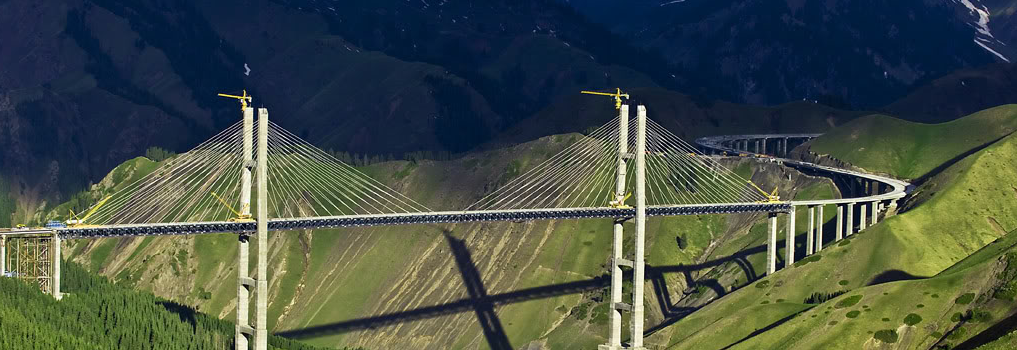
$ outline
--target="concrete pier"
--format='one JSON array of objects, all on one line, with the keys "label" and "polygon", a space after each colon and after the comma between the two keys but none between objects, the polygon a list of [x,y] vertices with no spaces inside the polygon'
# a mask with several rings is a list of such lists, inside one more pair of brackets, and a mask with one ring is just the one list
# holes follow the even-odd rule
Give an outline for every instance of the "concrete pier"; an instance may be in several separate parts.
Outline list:
[{"label": "concrete pier", "polygon": [[264,108],[259,108],[258,133],[257,184],[258,188],[257,197],[257,229],[256,233],[257,245],[257,263],[256,296],[255,350],[268,350],[267,337],[267,311],[268,291],[267,268],[268,240],[268,208],[267,183],[268,179],[267,172],[268,148],[268,110]]},{"label": "concrete pier", "polygon": [[0,276],[3,276],[6,272],[6,259],[7,261],[6,254],[6,236],[0,236]]},{"label": "concrete pier", "polygon": [[836,207],[837,212],[836,215],[836,235],[835,240],[839,241],[844,238],[843,234],[844,228],[843,215],[844,209],[843,205],[838,204]]},{"label": "concrete pier", "polygon": [[823,244],[823,235],[824,213],[824,206],[820,204],[817,208],[816,227],[816,246],[815,251],[818,252],[822,250]]},{"label": "concrete pier", "polygon": [[635,189],[635,224],[636,234],[635,245],[633,293],[632,335],[631,348],[640,350],[644,349],[643,344],[644,321],[643,288],[645,283],[644,268],[644,249],[646,216],[645,169],[646,143],[646,107],[640,104],[637,108],[637,125],[635,165],[636,170]]},{"label": "concrete pier", "polygon": [[866,204],[862,202],[859,206],[860,213],[859,218],[859,232],[863,230],[867,227],[866,224],[866,211]]},{"label": "concrete pier", "polygon": [[808,217],[809,218],[808,229],[806,238],[806,256],[814,254],[814,250],[815,244],[814,240],[815,234],[815,222],[816,206],[810,205],[808,208],[809,212]]},{"label": "concrete pier", "polygon": [[55,231],[52,240],[53,247],[52,250],[52,272],[51,291],[54,298],[58,300],[62,299],[61,282],[62,240],[58,234]]},{"label": "concrete pier", "polygon": [[[613,226],[613,236],[611,270],[611,285],[609,311],[610,332],[607,343],[599,346],[598,350],[621,350],[622,309],[623,301],[622,289],[623,281],[623,272],[621,268],[624,259],[622,250],[624,233],[623,224],[627,219],[616,219]],[[614,195],[614,200],[621,202],[626,194],[626,171],[627,167],[629,106],[623,104],[620,109],[616,183]]]},{"label": "concrete pier", "polygon": [[777,242],[777,213],[768,213],[768,241],[767,248],[768,254],[767,275],[772,275],[776,270]]},{"label": "concrete pier", "polygon": [[878,223],[878,215],[880,210],[879,205],[880,207],[880,203],[878,201],[874,201],[871,205],[872,216],[871,219],[871,224],[874,225]]},{"label": "concrete pier", "polygon": [[847,222],[845,227],[847,231],[845,236],[851,236],[854,232],[854,207],[855,203],[847,203]]},{"label": "concrete pier", "polygon": [[790,266],[794,263],[795,259],[795,236],[796,214],[795,206],[791,206],[791,209],[788,215],[786,235],[786,259],[785,266]]},{"label": "concrete pier", "polygon": [[[239,233],[238,240],[237,275],[237,307],[235,333],[235,349],[249,349],[250,337],[254,337],[254,330],[249,321],[250,293],[255,286],[254,281],[250,276],[249,251],[249,235],[245,233]],[[253,147],[253,108],[245,108],[243,112],[242,157],[243,161],[241,172],[241,190],[240,213],[246,215],[251,215],[250,202],[251,198]]]}]

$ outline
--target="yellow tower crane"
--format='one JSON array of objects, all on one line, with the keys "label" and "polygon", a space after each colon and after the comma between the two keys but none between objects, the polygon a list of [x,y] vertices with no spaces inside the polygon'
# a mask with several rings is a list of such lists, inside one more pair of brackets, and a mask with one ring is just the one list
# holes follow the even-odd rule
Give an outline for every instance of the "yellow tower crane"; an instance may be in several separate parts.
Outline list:
[{"label": "yellow tower crane", "polygon": [[70,211],[70,218],[64,223],[71,227],[79,227],[85,224],[85,221],[91,216],[111,198],[111,196],[107,196],[101,200],[88,211],[84,216],[80,218],[72,211]]},{"label": "yellow tower crane", "polygon": [[[215,192],[211,192],[212,196],[219,200],[221,204],[232,212],[236,216],[227,220],[233,222],[254,222],[252,215],[248,214],[242,214],[241,212],[236,210],[231,206],[222,198],[217,194]],[[245,211],[247,208],[246,206],[240,209]]]},{"label": "yellow tower crane", "polygon": [[778,188],[775,187],[772,193],[768,193],[750,180],[748,183],[765,196],[767,197],[767,200],[760,202],[765,203],[780,203],[780,198],[778,194]]},{"label": "yellow tower crane", "polygon": [[219,93],[218,96],[223,97],[231,98],[240,100],[241,105],[241,111],[243,112],[247,107],[247,106],[253,102],[253,97],[247,94],[246,90],[243,90],[242,96]]},{"label": "yellow tower crane", "polygon": [[615,105],[616,109],[620,109],[622,104],[622,98],[629,99],[629,94],[621,92],[620,88],[616,88],[616,93],[610,93],[591,91],[581,91],[582,94],[598,95],[603,96],[609,96],[615,98]]}]

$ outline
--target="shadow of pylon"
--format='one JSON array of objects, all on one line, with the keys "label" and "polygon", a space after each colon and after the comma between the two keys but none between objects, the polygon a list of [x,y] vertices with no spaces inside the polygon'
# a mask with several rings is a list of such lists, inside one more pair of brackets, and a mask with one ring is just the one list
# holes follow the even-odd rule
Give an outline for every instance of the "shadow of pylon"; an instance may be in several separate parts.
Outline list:
[{"label": "shadow of pylon", "polygon": [[448,242],[462,276],[464,284],[467,290],[479,323],[488,342],[489,346],[492,350],[513,350],[510,342],[494,309],[494,303],[489,297],[483,282],[464,240],[456,238],[446,232],[444,234]]}]

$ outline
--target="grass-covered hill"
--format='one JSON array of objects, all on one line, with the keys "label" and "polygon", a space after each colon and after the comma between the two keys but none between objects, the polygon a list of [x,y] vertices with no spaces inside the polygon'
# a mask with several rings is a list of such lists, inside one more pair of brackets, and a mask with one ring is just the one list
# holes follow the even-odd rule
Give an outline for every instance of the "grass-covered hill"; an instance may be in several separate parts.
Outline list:
[{"label": "grass-covered hill", "polygon": [[[445,226],[434,225],[378,228],[361,228],[271,233],[270,238],[270,330],[321,346],[363,346],[371,348],[472,349],[492,347],[492,342],[507,343],[517,347],[529,344],[551,349],[596,347],[606,334],[607,310],[602,300],[609,281],[604,277],[610,250],[611,220],[585,220]],[[651,220],[648,224],[647,261],[652,267],[654,289],[647,288],[648,324],[667,324],[677,308],[697,308],[736,286],[743,286],[761,275],[763,231],[756,216],[693,216]],[[230,234],[187,237],[158,237],[68,241],[67,257],[124,285],[139,288],[226,319],[234,318],[236,237]],[[543,161],[577,136],[573,134],[551,136],[509,148],[471,154],[457,160],[378,163],[361,170],[433,208],[463,207],[488,191]],[[727,164],[743,175],[768,188],[791,175],[794,185],[781,185],[783,196],[830,197],[838,195],[830,182],[790,171],[786,173],[773,164],[740,160]],[[157,164],[142,157],[122,165],[84,197],[94,198],[152,170]],[[483,329],[477,313],[490,317],[493,311],[499,328]],[[670,330],[657,331],[654,344],[666,344]],[[696,296],[679,304],[690,292]],[[58,215],[67,211],[62,207],[53,212]]]},{"label": "grass-covered hill", "polygon": [[915,179],[927,175],[941,165],[946,164],[1017,130],[1017,105],[1004,105],[975,113],[952,121],[939,124],[924,124],[911,122],[883,115],[871,115],[855,119],[829,132],[807,144],[809,151],[822,155],[828,155],[864,169],[901,178]]},{"label": "grass-covered hill", "polygon": [[[1009,262],[1000,263],[1000,255],[1011,250],[1017,225],[1017,190],[1011,184],[1017,173],[1017,136],[1009,136],[951,165],[921,184],[907,210],[839,243],[828,245],[819,253],[771,276],[728,295],[675,324],[670,343],[673,349],[723,348],[737,344],[736,348],[882,348],[927,348],[934,344],[959,344],[1014,312],[1012,303],[995,298],[1001,286],[1014,279],[1009,273],[999,274]],[[805,302],[816,293],[824,296],[845,294],[824,303],[810,304]],[[920,326],[908,329],[907,323],[916,321],[913,312],[923,319]],[[897,337],[904,346],[884,344]],[[994,246],[978,251],[996,240]]]},{"label": "grass-covered hill", "polygon": [[[147,292],[134,290],[111,282],[104,277],[96,275],[73,262],[65,262],[62,271],[64,298],[59,301],[41,292],[38,287],[13,278],[0,278],[0,349],[224,349],[232,348],[235,324],[197,311],[188,306],[157,297]],[[318,348],[276,336],[271,336],[268,343],[271,349],[313,350]]]}]

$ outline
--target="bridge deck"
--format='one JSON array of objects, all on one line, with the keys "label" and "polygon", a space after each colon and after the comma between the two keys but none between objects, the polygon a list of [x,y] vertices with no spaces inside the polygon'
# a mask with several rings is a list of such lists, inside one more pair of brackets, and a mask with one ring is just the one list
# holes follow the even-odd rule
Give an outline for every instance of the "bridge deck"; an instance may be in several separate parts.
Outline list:
[{"label": "bridge deck", "polygon": [[[392,214],[270,219],[268,228],[273,231],[367,226],[424,224],[546,220],[563,219],[619,218],[635,216],[635,208],[590,207],[586,208],[537,209],[492,211],[457,211]],[[66,239],[165,235],[185,235],[230,232],[254,232],[257,225],[253,222],[196,222],[190,223],[137,224],[71,228],[63,228],[55,230],[61,237]],[[792,206],[788,203],[733,203],[725,204],[666,206],[648,206],[646,212],[647,216],[665,216],[770,212],[788,212]]]}]

